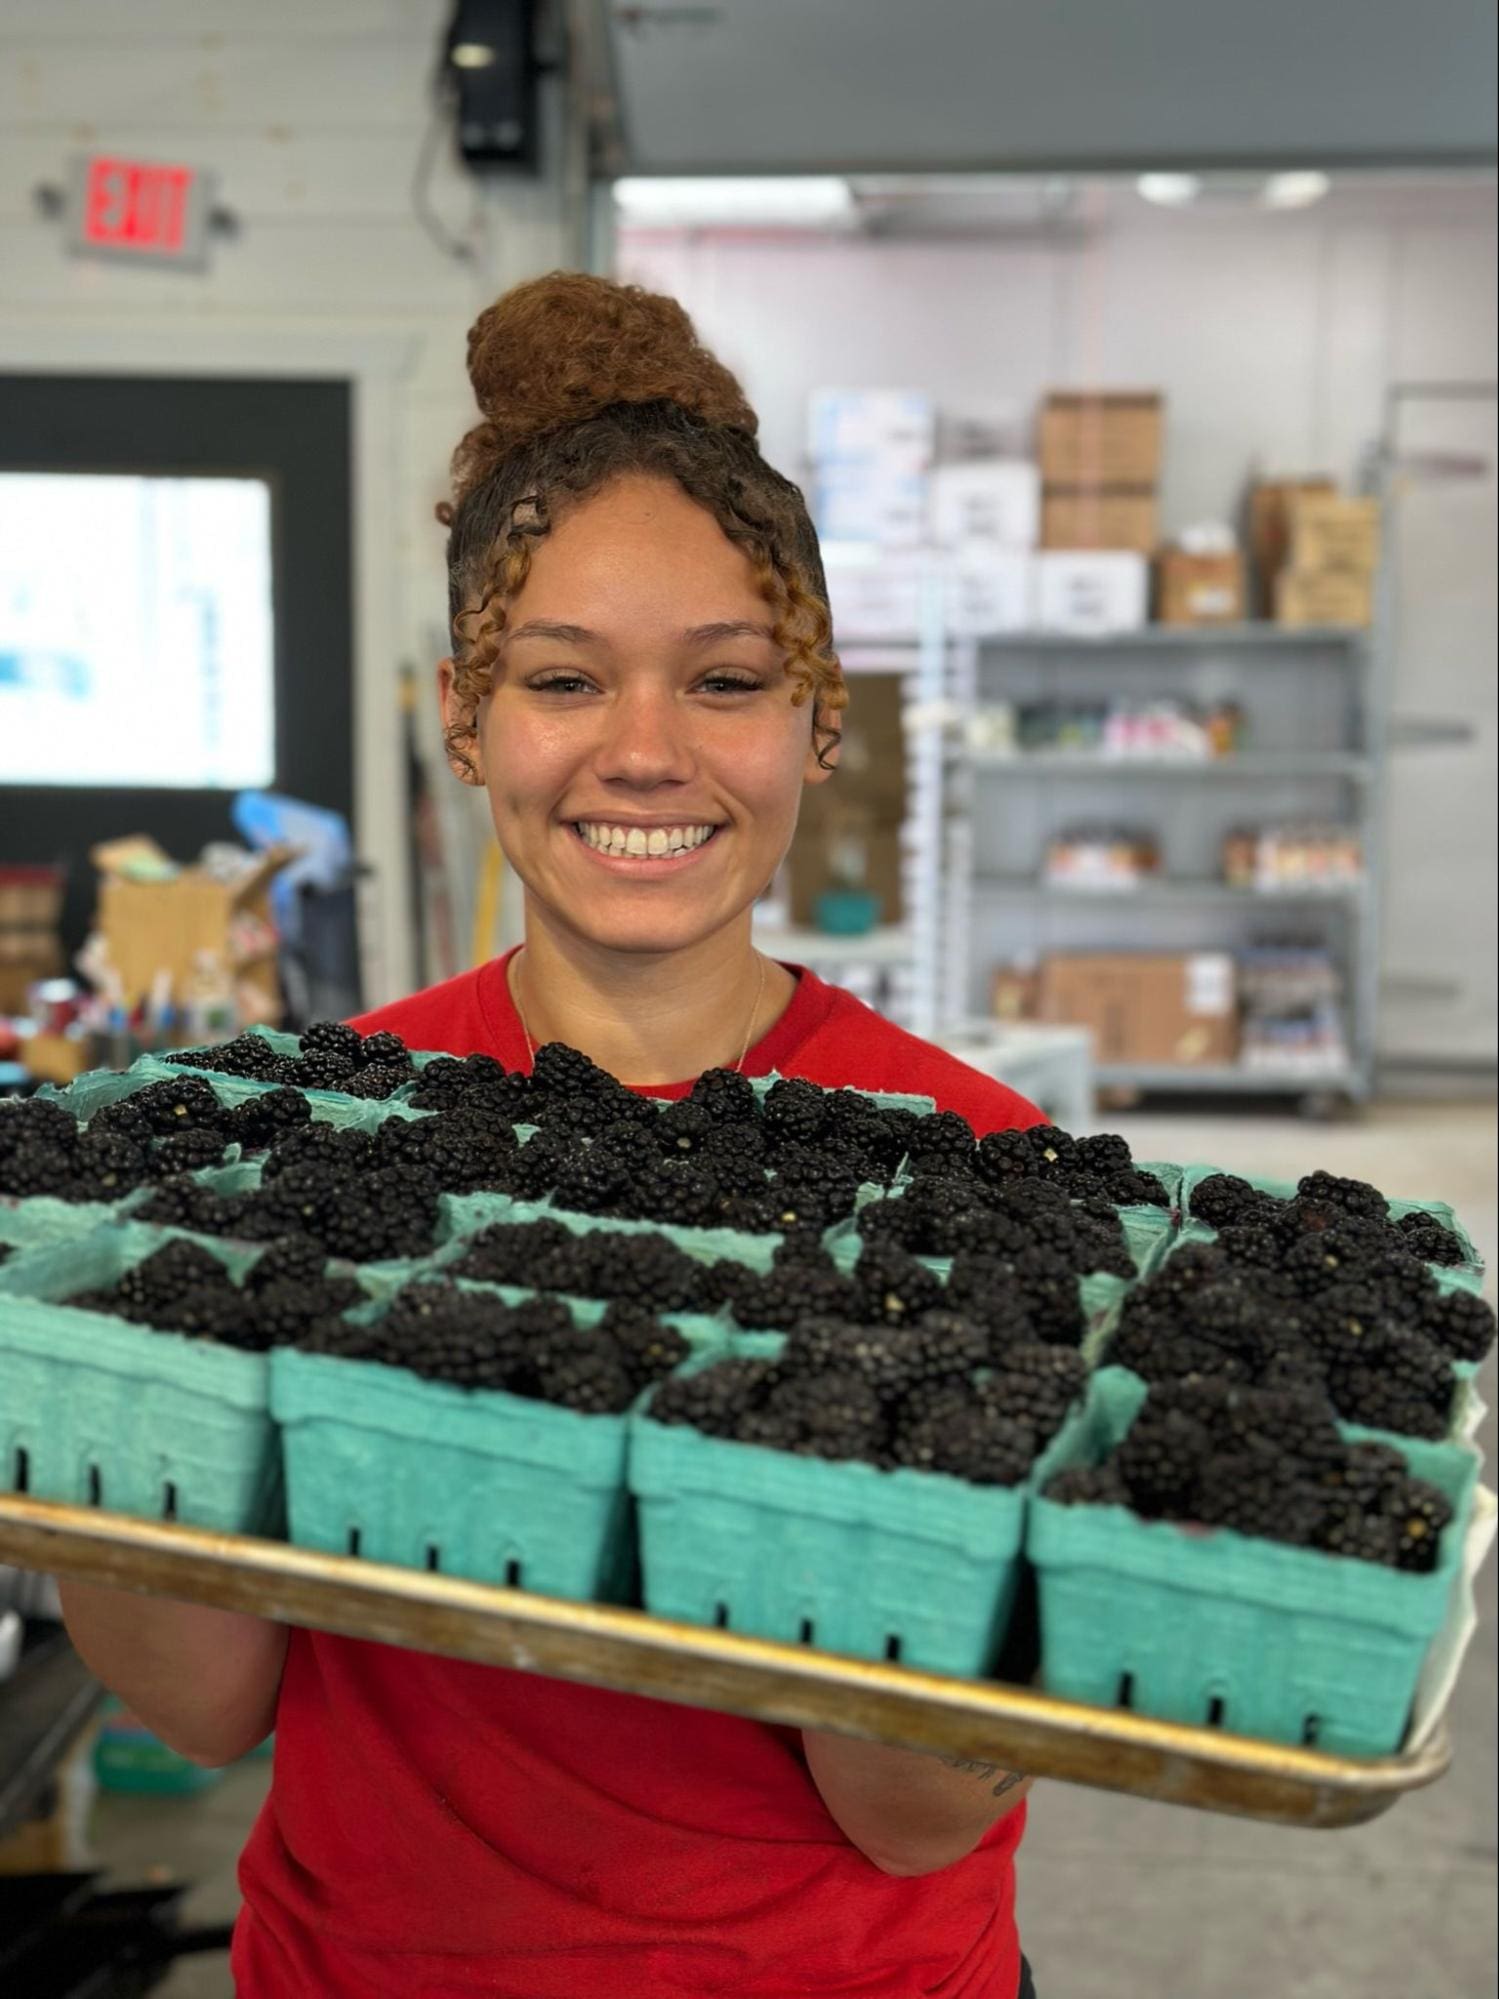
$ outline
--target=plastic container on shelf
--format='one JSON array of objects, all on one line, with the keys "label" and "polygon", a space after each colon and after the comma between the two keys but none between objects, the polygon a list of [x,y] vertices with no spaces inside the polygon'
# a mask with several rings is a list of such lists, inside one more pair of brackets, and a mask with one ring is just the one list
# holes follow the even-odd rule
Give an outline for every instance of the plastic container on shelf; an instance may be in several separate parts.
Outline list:
[{"label": "plastic container on shelf", "polygon": [[[1140,1519],[1123,1506],[1060,1505],[1037,1495],[1030,1508],[1025,1546],[1038,1576],[1043,1684],[1049,1693],[1106,1707],[1130,1707],[1154,1717],[1355,1756],[1390,1755],[1401,1743],[1424,1659],[1445,1618],[1457,1578],[1480,1462],[1471,1449],[1407,1441],[1401,1445],[1412,1473],[1441,1488],[1456,1509],[1435,1571],[1422,1575],[1216,1529]],[[1103,1369],[1092,1378],[1082,1420],[1070,1425],[1057,1464],[1099,1463],[1126,1433],[1146,1396],[1146,1384],[1124,1370]]]},{"label": "plastic container on shelf", "polygon": [[462,1389],[386,1365],[280,1349],[272,1357],[272,1409],[283,1434],[290,1536],[297,1545],[579,1600],[620,1600],[633,1576],[633,1545],[625,1478],[626,1416],[586,1415],[504,1392]]},{"label": "plastic container on shelf", "polygon": [[[629,1478],[637,1502],[645,1605],[655,1615],[872,1660],[889,1659],[924,1669],[975,1677],[991,1668],[1004,1641],[1019,1583],[1027,1487],[980,1487],[940,1474],[797,1456],[651,1421],[648,1403],[631,1418]],[[1059,1436],[1039,1463],[1044,1477],[1063,1446]]]},{"label": "plastic container on shelf", "polygon": [[[236,1532],[273,1531],[279,1520],[280,1458],[269,1410],[269,1367],[265,1356],[67,1305],[67,1297],[111,1284],[162,1244],[162,1233],[128,1223],[71,1242],[28,1251],[0,1266],[0,1486],[42,1498]],[[260,1251],[202,1240],[233,1274],[241,1273]]]}]

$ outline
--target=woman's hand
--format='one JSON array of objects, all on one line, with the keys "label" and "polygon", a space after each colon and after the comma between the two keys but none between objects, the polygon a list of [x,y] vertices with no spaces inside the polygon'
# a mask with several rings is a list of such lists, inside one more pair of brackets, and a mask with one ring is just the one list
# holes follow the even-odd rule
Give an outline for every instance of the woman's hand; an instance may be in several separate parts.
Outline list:
[{"label": "woman's hand", "polygon": [[811,1774],[827,1808],[845,1835],[881,1872],[905,1878],[934,1872],[966,1857],[993,1825],[1026,1797],[1034,1780],[992,1762],[935,1755],[804,1730],[802,1739]]}]

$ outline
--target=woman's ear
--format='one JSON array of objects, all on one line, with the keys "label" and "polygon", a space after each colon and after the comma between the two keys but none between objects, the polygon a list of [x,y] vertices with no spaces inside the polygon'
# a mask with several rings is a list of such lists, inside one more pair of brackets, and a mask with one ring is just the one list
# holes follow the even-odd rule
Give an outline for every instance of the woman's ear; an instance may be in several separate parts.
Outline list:
[{"label": "woman's ear", "polygon": [[814,710],[811,739],[804,766],[804,782],[809,785],[822,784],[832,775],[837,766],[841,750],[841,733],[837,727],[834,714],[818,706]]},{"label": "woman's ear", "polygon": [[456,667],[449,655],[438,662],[436,672],[438,697],[443,736],[449,768],[460,781],[473,786],[484,784],[475,712],[460,699],[456,686]]}]

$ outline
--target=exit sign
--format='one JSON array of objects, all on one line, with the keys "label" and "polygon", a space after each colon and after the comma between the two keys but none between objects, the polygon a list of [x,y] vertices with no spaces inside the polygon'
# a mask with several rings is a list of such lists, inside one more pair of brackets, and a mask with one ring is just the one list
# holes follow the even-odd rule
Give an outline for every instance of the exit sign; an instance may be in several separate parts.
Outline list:
[{"label": "exit sign", "polygon": [[69,209],[69,242],[74,255],[198,270],[206,268],[209,213],[212,205],[212,176],[188,164],[140,160],[119,154],[101,154],[79,159],[74,162]]}]

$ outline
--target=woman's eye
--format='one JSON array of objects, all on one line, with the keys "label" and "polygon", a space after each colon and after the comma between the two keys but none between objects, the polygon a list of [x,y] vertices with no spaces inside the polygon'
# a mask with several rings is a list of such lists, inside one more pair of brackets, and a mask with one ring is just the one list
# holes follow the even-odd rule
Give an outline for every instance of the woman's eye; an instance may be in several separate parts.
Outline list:
[{"label": "woman's eye", "polygon": [[590,684],[583,676],[574,673],[558,672],[533,678],[528,684],[532,691],[566,694],[588,691]]},{"label": "woman's eye", "polygon": [[715,693],[747,694],[760,692],[762,683],[753,677],[732,673],[721,673],[707,675],[700,684],[705,690]]}]

